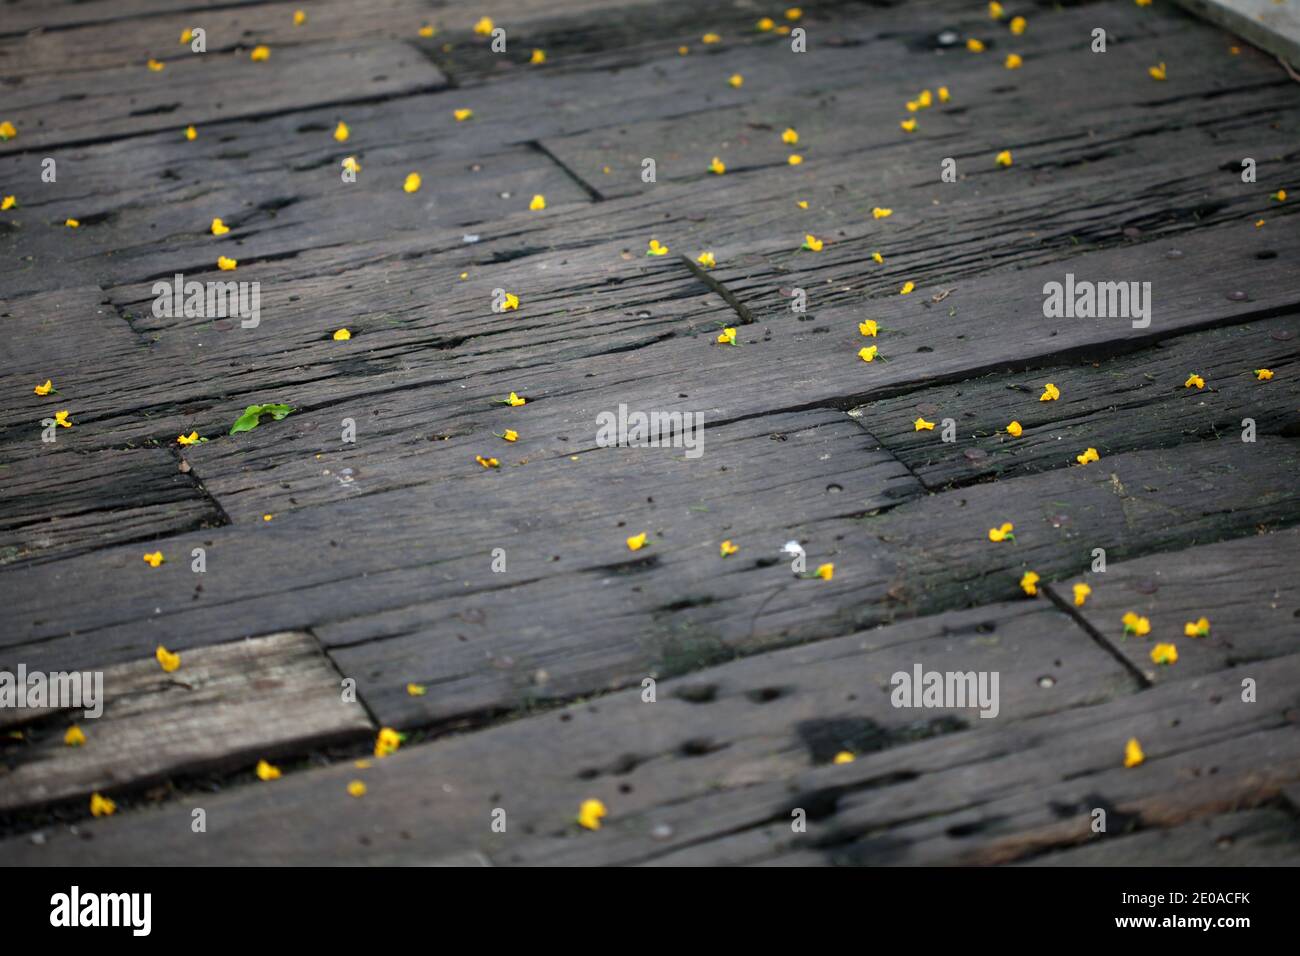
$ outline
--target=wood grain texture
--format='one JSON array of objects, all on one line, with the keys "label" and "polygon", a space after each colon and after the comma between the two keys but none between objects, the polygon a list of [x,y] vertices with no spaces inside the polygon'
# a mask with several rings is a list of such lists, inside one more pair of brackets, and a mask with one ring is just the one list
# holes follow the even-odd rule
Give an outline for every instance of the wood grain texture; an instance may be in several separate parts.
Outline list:
[{"label": "wood grain texture", "polygon": [[[340,678],[309,634],[284,632],[185,652],[179,669],[167,674],[152,657],[106,668],[102,673],[103,714],[87,720],[81,712],[42,713],[43,720],[23,730],[21,739],[6,738],[0,777],[0,812],[102,792],[110,795],[166,777],[222,766],[236,767],[322,743],[363,737],[373,726],[361,705],[342,703]],[[80,726],[87,741],[81,746],[67,746],[62,738],[66,727]],[[6,653],[7,671],[13,673],[18,661]],[[24,711],[6,712],[6,722]]]}]

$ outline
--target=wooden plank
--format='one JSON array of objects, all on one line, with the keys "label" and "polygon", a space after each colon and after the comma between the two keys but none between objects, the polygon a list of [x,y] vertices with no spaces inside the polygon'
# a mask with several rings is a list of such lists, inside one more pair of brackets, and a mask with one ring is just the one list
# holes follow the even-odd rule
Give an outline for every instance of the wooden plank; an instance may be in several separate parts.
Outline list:
[{"label": "wooden plank", "polygon": [[[659,684],[654,703],[643,702],[640,688],[464,736],[407,748],[361,773],[349,764],[288,775],[277,783],[277,801],[267,802],[256,785],[205,797],[211,834],[248,862],[324,860],[340,844],[300,839],[327,814],[343,813],[329,828],[345,845],[364,835],[369,853],[398,864],[473,853],[495,858],[502,848],[565,825],[585,796],[598,795],[623,813],[788,776],[828,764],[839,750],[879,753],[931,737],[963,736],[959,728],[988,723],[1004,726],[1045,713],[1123,696],[1136,686],[1127,673],[1060,612],[1046,605],[1010,604],[927,618],[744,660]],[[916,662],[932,667],[1001,671],[998,716],[982,720],[974,709],[901,710],[890,705],[889,675]],[[128,841],[125,833],[141,825],[143,817],[109,821],[111,832],[97,832],[90,852],[117,857],[129,841],[139,845],[121,860],[169,852],[177,862],[194,862],[185,835],[171,823],[189,810],[179,804],[147,815],[156,826],[155,840]],[[371,791],[354,806],[371,822],[359,828],[339,779],[349,773],[366,781]],[[69,861],[81,853],[52,832],[43,859]],[[414,791],[433,797],[436,809],[419,827],[411,825]],[[494,805],[507,809],[509,835],[498,841],[487,825]],[[0,859],[18,849],[0,844]]]},{"label": "wooden plank", "polygon": [[[1104,573],[1087,572],[1078,577],[1093,589],[1083,607],[1073,610],[1092,630],[1153,683],[1194,679],[1226,667],[1251,663],[1294,652],[1300,606],[1300,589],[1294,572],[1300,557],[1300,532],[1295,529],[1109,564]],[[1149,618],[1152,630],[1146,637],[1125,637],[1122,617],[1130,611]],[[1156,642],[1175,644],[1179,657],[1174,665],[1156,666],[1150,657]],[[1185,624],[1209,617],[1212,626],[1208,638],[1186,638]],[[1062,581],[1048,586],[1058,602],[1074,607],[1071,582]]]},{"label": "wooden plank", "polygon": [[[1018,374],[997,373],[878,400],[849,412],[931,489],[1076,465],[1075,456],[1094,446],[1104,460],[1113,454],[1144,447],[1172,447],[1187,441],[1241,432],[1243,419],[1251,418],[1260,434],[1290,434],[1300,431],[1300,382],[1285,372],[1268,382],[1258,382],[1253,369],[1284,369],[1294,366],[1300,354],[1297,318],[1286,317],[1175,337],[1137,353],[1032,369]],[[1060,388],[1061,399],[1049,402],[1037,401],[1048,381]],[[956,424],[955,441],[943,441],[943,422],[949,418]],[[1206,383],[1205,389],[1186,388],[1186,380],[1198,373]],[[935,431],[916,431],[917,417],[936,423]],[[1006,426],[1017,420],[1024,430],[1019,438],[1006,434]]]},{"label": "wooden plank", "polygon": [[1181,6],[1287,61],[1294,65],[1300,65],[1300,15],[1288,5],[1271,0],[1176,0]]},{"label": "wooden plank", "polygon": [[[250,61],[251,42],[237,51],[176,58],[160,73],[146,68],[147,53],[133,65],[80,74],[63,75],[32,83],[23,83],[7,92],[7,115],[19,134],[0,144],[0,154],[45,149],[163,130],[183,131],[186,126],[265,115],[319,105],[430,91],[446,84],[443,74],[410,46],[399,42],[373,43],[360,46],[344,43],[283,47],[264,63]],[[60,118],[56,129],[47,118],[56,105]]]},{"label": "wooden plank", "polygon": [[[284,632],[248,640],[190,650],[183,654],[180,669],[167,674],[152,657],[103,669],[103,714],[88,720],[79,713],[62,712],[22,728],[21,740],[6,737],[0,776],[0,812],[88,796],[92,791],[112,794],[135,789],[159,779],[219,767],[233,767],[284,754],[301,753],[318,744],[362,738],[373,728],[363,706],[342,703],[340,678],[309,634]],[[64,730],[79,725],[86,738],[84,746],[67,746],[63,740]],[[6,712],[5,723],[23,717],[24,710]]]},{"label": "wooden plank", "polygon": [[1035,866],[1294,866],[1300,863],[1300,827],[1294,818],[1282,810],[1268,808],[1227,813],[1197,820],[1170,828],[1139,832],[1130,836],[1118,836],[1036,858],[1025,864]]}]

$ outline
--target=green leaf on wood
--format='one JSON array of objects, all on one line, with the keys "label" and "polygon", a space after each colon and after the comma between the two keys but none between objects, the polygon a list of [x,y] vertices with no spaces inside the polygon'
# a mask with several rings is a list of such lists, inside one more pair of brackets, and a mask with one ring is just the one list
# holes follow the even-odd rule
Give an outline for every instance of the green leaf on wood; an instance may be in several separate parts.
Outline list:
[{"label": "green leaf on wood", "polygon": [[274,420],[281,420],[294,410],[292,406],[285,404],[261,404],[248,406],[240,417],[235,421],[230,430],[231,435],[252,430],[257,428],[263,415],[271,415]]}]

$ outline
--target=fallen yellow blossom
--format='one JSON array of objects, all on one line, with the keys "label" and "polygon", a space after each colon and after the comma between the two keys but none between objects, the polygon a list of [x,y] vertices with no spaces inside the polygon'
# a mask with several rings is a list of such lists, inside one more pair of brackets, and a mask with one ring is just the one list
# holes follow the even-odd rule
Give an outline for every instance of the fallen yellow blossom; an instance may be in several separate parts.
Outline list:
[{"label": "fallen yellow blossom", "polygon": [[477,34],[486,36],[491,34],[494,28],[494,22],[489,16],[483,16],[474,24],[473,31]]},{"label": "fallen yellow blossom", "polygon": [[669,252],[669,248],[663,245],[656,239],[651,239],[648,244],[646,256],[661,256],[665,255]]},{"label": "fallen yellow blossom", "polygon": [[412,172],[405,178],[403,186],[404,191],[409,194],[417,192],[421,188],[422,180],[420,174],[416,172]]},{"label": "fallen yellow blossom", "polygon": [[74,724],[65,733],[63,740],[64,744],[68,746],[83,746],[86,742],[86,736],[79,726]]},{"label": "fallen yellow blossom", "polygon": [[990,528],[988,532],[988,537],[991,542],[1014,541],[1014,525],[1008,521],[996,528]]},{"label": "fallen yellow blossom", "polygon": [[604,803],[597,799],[589,799],[583,801],[580,806],[576,821],[582,827],[589,830],[598,830],[601,826],[601,819],[608,815]]},{"label": "fallen yellow blossom", "polygon": [[374,756],[382,758],[396,753],[402,742],[400,734],[395,729],[384,727],[378,732],[374,749]]},{"label": "fallen yellow blossom", "polygon": [[165,560],[163,553],[159,551],[149,553],[145,553],[142,557],[145,562],[154,568],[159,567]]},{"label": "fallen yellow blossom", "polygon": [[629,550],[634,552],[639,550],[647,544],[647,532],[642,532],[636,535],[626,538],[626,545]]},{"label": "fallen yellow blossom", "polygon": [[1014,437],[1020,437],[1023,431],[1022,425],[1017,421],[1012,421],[1007,425],[1006,430],[1008,433]]},{"label": "fallen yellow blossom", "polygon": [[1009,70],[1019,69],[1023,64],[1023,58],[1018,54],[1012,53],[1007,55],[1004,61],[1004,67]]},{"label": "fallen yellow blossom", "polygon": [[1150,654],[1151,661],[1156,664],[1172,664],[1177,662],[1178,654],[1176,646],[1171,643],[1157,643],[1152,648]]},{"label": "fallen yellow blossom", "polygon": [[1011,151],[1009,150],[1004,150],[996,154],[995,161],[998,166],[1005,167],[1010,167],[1013,163]]},{"label": "fallen yellow blossom", "polygon": [[110,816],[115,813],[117,808],[114,801],[96,792],[92,794],[90,802],[90,810],[93,817]]},{"label": "fallen yellow blossom", "polygon": [[930,430],[934,430],[935,426],[935,422],[928,421],[921,417],[919,417],[913,422],[915,431]]},{"label": "fallen yellow blossom", "polygon": [[873,346],[861,348],[857,354],[862,361],[870,363],[874,361],[877,356],[878,347],[874,345]]},{"label": "fallen yellow blossom", "polygon": [[1124,766],[1128,768],[1136,767],[1144,762],[1145,756],[1138,739],[1134,737],[1127,742],[1125,747]]},{"label": "fallen yellow blossom", "polygon": [[1185,622],[1184,633],[1186,637],[1193,638],[1209,637],[1211,626],[1210,622],[1206,617],[1202,616],[1196,622]]},{"label": "fallen yellow blossom", "polygon": [[1125,635],[1144,636],[1150,633],[1151,627],[1149,619],[1131,611],[1124,614],[1122,621]]},{"label": "fallen yellow blossom", "polygon": [[721,557],[725,558],[738,552],[739,548],[730,540],[726,540],[720,543],[720,553]]},{"label": "fallen yellow blossom", "polygon": [[1060,396],[1059,388],[1050,382],[1045,385],[1043,393],[1040,396],[1040,402],[1058,400]]},{"label": "fallen yellow blossom", "polygon": [[833,758],[833,764],[840,765],[851,763],[855,761],[855,755],[848,751],[839,751]]},{"label": "fallen yellow blossom", "polygon": [[1074,606],[1083,607],[1088,597],[1092,592],[1091,587],[1085,583],[1077,583],[1072,586],[1073,594]]},{"label": "fallen yellow blossom", "polygon": [[221,218],[214,218],[211,223],[210,230],[213,236],[221,236],[230,232],[230,228],[226,226]]},{"label": "fallen yellow blossom", "polygon": [[346,328],[340,328],[333,333],[332,337],[334,341],[345,341],[350,340],[351,336],[350,330]]},{"label": "fallen yellow blossom", "polygon": [[535,48],[532,52],[529,62],[532,65],[540,65],[545,63],[547,58],[545,51]]},{"label": "fallen yellow blossom", "polygon": [[1271,379],[1275,376],[1272,370],[1264,368],[1254,370],[1254,374],[1259,381],[1266,381]]},{"label": "fallen yellow blossom", "polygon": [[1203,378],[1193,372],[1184,383],[1184,387],[1187,388],[1195,387],[1199,390],[1205,388],[1205,382]]},{"label": "fallen yellow blossom", "polygon": [[716,175],[720,175],[724,174],[726,170],[726,166],[720,158],[716,156],[712,158],[707,170]]},{"label": "fallen yellow blossom", "polygon": [[546,201],[544,195],[540,194],[535,194],[532,198],[529,204],[529,211],[540,211],[546,209]]},{"label": "fallen yellow blossom", "polygon": [[1076,456],[1076,461],[1081,465],[1085,465],[1099,460],[1099,454],[1095,448],[1089,447],[1081,454]]},{"label": "fallen yellow blossom", "polygon": [[367,792],[367,786],[360,780],[354,780],[349,782],[346,789],[348,794],[355,798],[362,798]]},{"label": "fallen yellow blossom", "polygon": [[820,252],[824,246],[824,241],[817,238],[811,234],[806,234],[802,247],[804,250],[816,252]]},{"label": "fallen yellow blossom", "polygon": [[719,344],[737,345],[736,339],[737,331],[734,327],[725,327],[717,337],[716,342]]},{"label": "fallen yellow blossom", "polygon": [[1037,584],[1040,580],[1040,576],[1036,572],[1030,571],[1026,571],[1020,580],[1020,586],[1026,595],[1031,596],[1036,596],[1038,592]]},{"label": "fallen yellow blossom", "polygon": [[716,265],[716,260],[714,254],[710,251],[705,251],[700,254],[696,260],[700,265],[706,268],[714,268]]},{"label": "fallen yellow blossom", "polygon": [[905,282],[901,288],[899,294],[902,295],[907,295],[913,292],[915,288],[914,282],[910,281]]},{"label": "fallen yellow blossom", "polygon": [[181,658],[179,654],[168,651],[164,646],[159,645],[156,650],[155,656],[163,671],[167,673],[171,673],[177,670],[181,664]]},{"label": "fallen yellow blossom", "polygon": [[873,218],[878,220],[892,216],[893,210],[889,208],[874,207],[872,211]]},{"label": "fallen yellow blossom", "polygon": [[50,394],[54,389],[52,380],[48,379],[43,383],[34,387],[34,393],[39,396],[44,396]]},{"label": "fallen yellow blossom", "polygon": [[975,53],[979,53],[985,51],[985,45],[979,39],[971,38],[967,40],[966,46],[969,51]]},{"label": "fallen yellow blossom", "polygon": [[346,142],[350,137],[350,130],[347,124],[343,121],[339,121],[333,134],[333,138],[340,143]]},{"label": "fallen yellow blossom", "polygon": [[1015,16],[1010,22],[1009,26],[1011,33],[1018,36],[1023,34],[1027,27],[1027,20],[1022,16]]},{"label": "fallen yellow blossom", "polygon": [[783,132],[781,136],[783,143],[790,145],[796,145],[799,141],[799,135],[795,129],[791,128],[786,128]]},{"label": "fallen yellow blossom", "polygon": [[1156,66],[1149,67],[1148,72],[1152,79],[1159,81],[1163,81],[1167,79],[1167,72],[1165,63],[1161,62]]},{"label": "fallen yellow blossom", "polygon": [[232,271],[236,269],[238,264],[237,260],[224,256],[220,256],[217,261],[218,268],[222,271]]},{"label": "fallen yellow blossom", "polygon": [[250,59],[255,62],[262,62],[268,60],[271,52],[269,47],[264,45],[260,45],[253,48],[250,54]]},{"label": "fallen yellow blossom", "polygon": [[455,121],[460,122],[467,120],[473,117],[473,110],[470,108],[458,108],[453,110],[453,114]]},{"label": "fallen yellow blossom", "polygon": [[186,446],[195,444],[199,442],[200,438],[197,431],[193,431],[188,435],[182,435],[178,436],[177,441],[178,445]]},{"label": "fallen yellow blossom", "polygon": [[256,777],[265,782],[275,780],[281,777],[281,770],[264,759],[260,759],[255,768]]},{"label": "fallen yellow blossom", "polygon": [[728,78],[728,84],[734,88],[739,88],[744,84],[744,79],[742,75],[738,73],[735,73]]}]

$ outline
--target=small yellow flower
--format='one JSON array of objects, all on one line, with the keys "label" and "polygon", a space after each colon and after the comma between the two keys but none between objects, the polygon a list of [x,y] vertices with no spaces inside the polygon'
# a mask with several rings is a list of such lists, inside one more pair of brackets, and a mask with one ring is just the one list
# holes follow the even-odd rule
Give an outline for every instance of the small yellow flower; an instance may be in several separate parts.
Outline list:
[{"label": "small yellow flower", "polygon": [[1004,61],[1004,67],[1009,70],[1019,69],[1023,64],[1023,58],[1018,54],[1012,53],[1007,55]]},{"label": "small yellow flower", "polygon": [[476,455],[476,461],[483,467],[487,469],[494,469],[499,468],[499,461],[495,458],[486,458],[480,455]]},{"label": "small yellow flower", "polygon": [[647,544],[647,532],[642,532],[636,535],[631,536],[626,539],[627,548],[631,551],[638,551]]},{"label": "small yellow flower", "polygon": [[646,256],[661,256],[665,255],[669,252],[669,248],[663,245],[656,239],[651,239],[648,244]]},{"label": "small yellow flower", "polygon": [[1089,447],[1081,454],[1076,456],[1076,461],[1081,465],[1085,465],[1099,460],[1099,454],[1095,448]]},{"label": "small yellow flower", "polygon": [[412,172],[405,178],[403,186],[404,191],[409,194],[417,192],[421,188],[422,182],[420,174],[416,172]]},{"label": "small yellow flower", "polygon": [[187,28],[182,31],[180,36],[179,43],[183,45],[190,43],[193,37],[192,29]]},{"label": "small yellow flower", "polygon": [[917,121],[913,118],[909,118],[900,122],[901,129],[905,132],[914,132],[917,128]]},{"label": "small yellow flower", "polygon": [[884,264],[884,257],[880,252],[876,251],[871,254],[871,258],[878,264]]},{"label": "small yellow flower", "polygon": [[546,201],[544,195],[540,194],[535,194],[532,198],[529,205],[530,211],[540,211],[546,209]]},{"label": "small yellow flower", "polygon": [[65,226],[69,228],[75,229],[79,228],[80,224],[79,220],[73,218],[69,218],[65,220]]},{"label": "small yellow flower", "polygon": [[878,323],[874,320],[867,319],[859,324],[859,330],[860,334],[866,337],[876,337],[879,330]]},{"label": "small yellow flower", "polygon": [[1202,616],[1196,622],[1185,622],[1184,635],[1191,638],[1208,637],[1210,632],[1211,626],[1209,620]]},{"label": "small yellow flower", "polygon": [[979,39],[971,38],[967,40],[966,46],[969,51],[975,53],[979,53],[985,51],[985,45]]},{"label": "small yellow flower", "polygon": [[930,108],[933,102],[933,98],[930,90],[926,89],[926,90],[921,91],[916,102],[919,107],[923,109]]},{"label": "small yellow flower", "polygon": [[781,135],[782,142],[789,145],[796,145],[799,141],[799,135],[795,129],[791,128],[786,128]]},{"label": "small yellow flower", "polygon": [[436,29],[431,25],[426,24],[420,27],[417,32],[420,37],[425,38],[432,38],[436,33]]},{"label": "small yellow flower", "polygon": [[809,203],[805,200],[800,200],[795,204],[801,209],[805,210],[809,208]]},{"label": "small yellow flower", "polygon": [[83,731],[76,725],[72,725],[65,733],[63,740],[65,745],[70,746],[83,746],[86,742],[86,737]]},{"label": "small yellow flower", "polygon": [[1059,388],[1050,382],[1045,385],[1043,393],[1040,396],[1040,402],[1058,400],[1060,396]]},{"label": "small yellow flower", "polygon": [[728,344],[733,346],[737,344],[736,340],[737,330],[733,327],[728,327],[723,329],[716,339],[717,344]]},{"label": "small yellow flower", "polygon": [[994,19],[1001,19],[1005,13],[1003,6],[997,0],[993,0],[988,5],[989,16]]},{"label": "small yellow flower", "polygon": [[1017,16],[1011,20],[1009,26],[1011,33],[1018,36],[1023,34],[1027,27],[1027,20],[1022,16]]},{"label": "small yellow flower", "polygon": [[1195,387],[1199,390],[1205,388],[1205,382],[1203,378],[1194,373],[1189,375],[1184,384],[1185,388]]},{"label": "small yellow flower", "polygon": [[350,340],[351,336],[350,330],[346,328],[340,328],[334,332],[332,337],[334,341],[345,341]]},{"label": "small yellow flower", "polygon": [[855,761],[855,755],[848,751],[839,751],[833,758],[833,764],[840,765],[851,763]]},{"label": "small yellow flower", "polygon": [[305,12],[300,9],[293,12],[293,25],[298,26],[303,25],[306,21],[307,17]]},{"label": "small yellow flower", "polygon": [[346,789],[348,794],[355,798],[361,798],[366,794],[367,790],[365,783],[360,780],[354,780],[349,782]]},{"label": "small yellow flower", "polygon": [[178,436],[177,441],[179,445],[186,446],[195,444],[199,442],[200,438],[197,431],[193,431],[188,435],[182,435]]},{"label": "small yellow flower", "polygon": [[482,16],[475,24],[473,29],[476,34],[487,36],[491,34],[494,28],[494,22],[489,16]]},{"label": "small yellow flower", "polygon": [[1272,370],[1264,368],[1254,370],[1254,374],[1259,381],[1266,381],[1271,379],[1275,376]]},{"label": "small yellow flower", "polygon": [[872,362],[877,358],[878,346],[873,346],[861,348],[857,354],[861,360],[868,363]]},{"label": "small yellow flower", "polygon": [[802,155],[798,154],[790,154],[787,159],[787,163],[790,165],[800,165],[803,161]]},{"label": "small yellow flower", "polygon": [[920,102],[913,100],[908,100],[905,105],[908,112],[913,113],[918,112],[921,107]]},{"label": "small yellow flower", "polygon": [[1122,619],[1123,628],[1126,635],[1144,636],[1150,633],[1151,627],[1149,619],[1130,611],[1125,614]]},{"label": "small yellow flower", "polygon": [[714,268],[716,265],[716,260],[714,254],[710,251],[705,251],[700,254],[696,260],[699,264],[705,268]]},{"label": "small yellow flower", "polygon": [[408,683],[406,686],[406,691],[408,695],[414,697],[419,696],[423,696],[427,694],[427,688],[423,685],[415,683]]},{"label": "small yellow flower", "polygon": [[1075,606],[1083,607],[1088,597],[1092,592],[1091,587],[1085,583],[1077,583],[1073,585],[1073,598]]},{"label": "small yellow flower", "polygon": [[70,412],[69,410],[55,411],[55,422],[59,427],[68,428],[74,427],[68,419]]},{"label": "small yellow flower", "polygon": [[814,573],[814,576],[823,580],[832,580],[834,571],[834,563],[824,563],[818,567]]},{"label": "small yellow flower", "polygon": [[714,156],[708,166],[708,170],[715,175],[721,175],[725,173],[726,167],[719,157]]},{"label": "small yellow flower", "polygon": [[770,31],[774,28],[775,22],[771,18],[763,17],[756,23],[756,27],[759,31],[764,32]]},{"label": "small yellow flower", "polygon": [[1270,198],[1278,202],[1284,202],[1287,198],[1287,193],[1285,189],[1279,189],[1276,193],[1270,194]]},{"label": "small yellow flower", "polygon": [[1010,150],[1004,150],[996,154],[995,161],[998,166],[1005,167],[1010,167],[1012,164],[1012,155]]},{"label": "small yellow flower", "polygon": [[512,407],[518,407],[526,404],[526,399],[519,396],[512,390],[506,402]]},{"label": "small yellow flower", "polygon": [[1007,425],[1006,430],[1012,437],[1020,437],[1023,431],[1022,425],[1017,421],[1012,421]]},{"label": "small yellow flower", "polygon": [[93,817],[108,816],[114,814],[117,808],[114,801],[97,793],[93,793],[90,802],[90,810]]},{"label": "small yellow flower", "polygon": [[1125,745],[1124,767],[1131,768],[1141,764],[1145,761],[1145,756],[1137,738],[1131,738]]},{"label": "small yellow flower", "polygon": [[1163,81],[1167,79],[1166,64],[1162,62],[1155,66],[1149,67],[1148,72],[1151,77],[1158,81]]},{"label": "small yellow flower", "polygon": [[460,122],[467,120],[473,117],[473,110],[470,108],[458,108],[452,111],[455,121]]},{"label": "small yellow flower", "polygon": [[607,815],[607,810],[603,802],[597,799],[590,799],[582,801],[576,820],[581,827],[590,830],[598,830],[601,826],[601,819]]},{"label": "small yellow flower", "polygon": [[221,218],[214,218],[211,223],[210,230],[213,236],[221,236],[230,232],[230,228],[226,226]]},{"label": "small yellow flower", "polygon": [[893,210],[889,208],[875,207],[872,209],[873,218],[878,220],[892,216]]},{"label": "small yellow flower", "polygon": [[1266,220],[1262,218],[1253,223],[1256,228],[1262,228],[1262,226],[1266,224]]},{"label": "small yellow flower", "polygon": [[683,45],[678,47],[678,54],[682,56],[688,55],[689,51],[689,46]]},{"label": "small yellow flower", "polygon": [[6,211],[13,208],[17,205],[16,197],[12,195],[2,197],[4,198],[0,202],[0,211]]},{"label": "small yellow flower", "polygon": [[503,312],[517,310],[519,306],[520,302],[519,298],[516,294],[507,292],[500,306],[500,311]]},{"label": "small yellow flower", "polygon": [[805,250],[816,252],[820,252],[824,246],[824,241],[817,238],[811,234],[806,234],[802,247]]},{"label": "small yellow flower", "polygon": [[710,44],[715,44],[721,41],[720,35],[713,33],[706,33],[701,38],[701,42],[707,45]]},{"label": "small yellow flower", "polygon": [[936,423],[928,421],[921,417],[918,417],[914,422],[914,431],[930,430],[934,430]]},{"label": "small yellow flower", "polygon": [[508,442],[516,442],[519,436],[516,430],[506,429],[503,433],[497,436]]},{"label": "small yellow flower", "polygon": [[146,553],[142,556],[144,561],[152,567],[157,569],[165,560],[162,551],[154,551],[156,552]]},{"label": "small yellow flower", "polygon": [[185,131],[186,140],[192,141],[197,138],[197,129],[192,125],[188,125]]},{"label": "small yellow flower", "polygon": [[268,522],[273,521],[274,515],[270,513],[265,513],[263,516],[263,521]]},{"label": "small yellow flower", "polygon": [[532,65],[540,65],[545,63],[547,58],[545,51],[535,48],[532,52],[529,62]]},{"label": "small yellow flower", "polygon": [[940,102],[948,102],[950,99],[950,94],[949,89],[945,86],[940,86],[937,91]]},{"label": "small yellow flower", "polygon": [[734,88],[739,88],[743,86],[744,80],[743,76],[739,73],[735,73],[728,78],[728,84]]},{"label": "small yellow flower", "polygon": [[155,59],[151,59],[147,61],[147,68],[153,72],[160,72],[164,70],[166,64]]},{"label": "small yellow flower", "polygon": [[998,527],[989,529],[988,533],[988,537],[991,542],[1001,542],[1005,540],[1014,541],[1014,524],[1007,522]]},{"label": "small yellow flower", "polygon": [[347,156],[341,162],[342,168],[354,174],[359,173],[362,167],[354,156]]},{"label": "small yellow flower", "polygon": [[374,756],[380,758],[385,757],[397,752],[401,744],[401,735],[394,729],[385,727],[380,730],[377,735],[374,750]]},{"label": "small yellow flower", "polygon": [[279,779],[281,776],[281,770],[264,759],[257,763],[255,771],[257,777],[264,782]]},{"label": "small yellow flower", "polygon": [[1157,643],[1152,648],[1150,654],[1151,661],[1156,664],[1171,664],[1176,663],[1178,656],[1177,648],[1171,643]]},{"label": "small yellow flower", "polygon": [[250,59],[255,62],[262,62],[268,60],[271,52],[269,47],[264,45],[259,45],[252,49],[250,53]]},{"label": "small yellow flower", "polygon": [[910,281],[905,282],[901,288],[899,294],[902,295],[907,295],[914,291],[915,287],[914,282]]},{"label": "small yellow flower", "polygon": [[1141,7],[1150,6],[1153,0],[1135,0],[1136,5]]},{"label": "small yellow flower", "polygon": [[163,646],[159,645],[156,650],[156,659],[165,673],[171,673],[175,671],[180,667],[181,661],[180,655],[169,651]]},{"label": "small yellow flower", "polygon": [[5,141],[17,137],[17,130],[9,120],[0,121],[0,141]]},{"label": "small yellow flower", "polygon": [[738,552],[739,548],[730,540],[725,540],[720,545],[720,553],[721,557],[725,558]]},{"label": "small yellow flower", "polygon": [[237,267],[237,260],[224,256],[220,256],[217,261],[218,268],[222,271],[234,271]]},{"label": "small yellow flower", "polygon": [[784,16],[791,21],[798,21],[802,16],[802,10],[798,7],[791,7],[785,11]]},{"label": "small yellow flower", "polygon": [[1040,576],[1036,573],[1032,571],[1026,571],[1020,580],[1020,586],[1026,595],[1031,596],[1036,596],[1038,592],[1037,584],[1040,580]]},{"label": "small yellow flower", "polygon": [[54,390],[52,380],[47,379],[45,383],[34,387],[34,392],[36,395],[43,396],[50,394]]},{"label": "small yellow flower", "polygon": [[333,134],[333,138],[340,143],[346,142],[350,136],[350,130],[347,124],[343,121],[339,121]]}]

